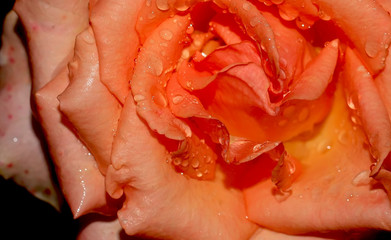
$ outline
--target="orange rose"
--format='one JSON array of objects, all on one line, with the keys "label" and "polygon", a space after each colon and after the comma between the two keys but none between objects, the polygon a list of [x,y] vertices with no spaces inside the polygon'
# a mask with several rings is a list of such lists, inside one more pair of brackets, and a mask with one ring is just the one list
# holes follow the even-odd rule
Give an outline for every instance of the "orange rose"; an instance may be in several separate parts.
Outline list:
[{"label": "orange rose", "polygon": [[14,7],[26,31],[32,75],[33,108],[44,131],[62,190],[75,218],[91,213],[118,217],[111,222],[92,221],[80,232],[79,239],[119,238],[120,228],[128,235],[137,235],[161,239],[235,239],[290,238],[286,234],[343,238],[351,232],[375,229],[391,230],[391,211],[388,193],[390,189],[391,109],[388,48],[391,41],[391,8],[388,1],[358,0],[350,1],[310,0],[260,1],[234,0],[152,0],[38,1],[18,0]]}]

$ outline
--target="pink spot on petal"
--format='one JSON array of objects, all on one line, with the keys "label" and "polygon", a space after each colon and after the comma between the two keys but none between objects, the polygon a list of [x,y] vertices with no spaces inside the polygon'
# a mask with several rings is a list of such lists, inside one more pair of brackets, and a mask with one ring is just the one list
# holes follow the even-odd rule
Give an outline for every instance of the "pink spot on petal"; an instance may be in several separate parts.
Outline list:
[{"label": "pink spot on petal", "polygon": [[24,170],[24,172],[25,174],[29,174],[29,170],[25,169],[27,170]]},{"label": "pink spot on petal", "polygon": [[7,168],[12,168],[13,167],[13,163],[9,163],[8,165],[7,163]]},{"label": "pink spot on petal", "polygon": [[13,115],[11,114],[9,114],[8,117],[9,120],[13,119]]}]

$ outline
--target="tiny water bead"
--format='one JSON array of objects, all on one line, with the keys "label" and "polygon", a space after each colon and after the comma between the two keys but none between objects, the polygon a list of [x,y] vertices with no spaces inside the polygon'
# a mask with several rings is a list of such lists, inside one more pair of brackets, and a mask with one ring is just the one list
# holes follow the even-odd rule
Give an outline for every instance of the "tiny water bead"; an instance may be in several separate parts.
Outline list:
[{"label": "tiny water bead", "polygon": [[135,102],[139,102],[145,100],[145,96],[140,94],[138,94],[133,97],[133,98]]}]

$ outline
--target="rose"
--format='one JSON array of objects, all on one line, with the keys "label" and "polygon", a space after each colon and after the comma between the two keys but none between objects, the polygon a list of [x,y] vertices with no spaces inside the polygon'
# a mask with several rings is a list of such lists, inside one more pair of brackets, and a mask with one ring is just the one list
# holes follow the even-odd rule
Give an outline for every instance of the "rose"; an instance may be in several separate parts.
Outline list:
[{"label": "rose", "polygon": [[[18,1],[15,6],[27,32],[33,76],[33,91],[38,115],[48,141],[62,189],[75,217],[92,212],[118,215],[119,223],[128,235],[138,234],[161,238],[215,239],[220,238],[247,239],[261,226],[276,231],[292,234],[361,229],[389,229],[388,172],[390,133],[387,56],[390,39],[390,19],[387,2],[357,1],[305,1],[299,4],[295,1],[253,2],[241,0],[191,1],[148,1],[93,1],[89,3],[90,15],[87,10],[87,2],[76,1],[66,5],[59,1],[43,2]],[[85,237],[95,233],[100,223],[96,222],[88,226],[80,236]],[[362,20],[351,14],[350,8],[362,14]],[[255,233],[254,238],[270,233],[263,230]],[[305,205],[309,210],[302,211],[296,207]]]}]

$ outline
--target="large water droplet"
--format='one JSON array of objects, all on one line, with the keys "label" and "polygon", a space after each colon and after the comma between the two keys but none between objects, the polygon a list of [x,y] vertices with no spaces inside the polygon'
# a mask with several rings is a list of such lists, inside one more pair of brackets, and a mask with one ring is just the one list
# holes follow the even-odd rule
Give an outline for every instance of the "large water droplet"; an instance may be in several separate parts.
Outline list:
[{"label": "large water droplet", "polygon": [[359,173],[353,178],[351,183],[355,186],[361,186],[369,184],[371,180],[370,175],[370,170],[366,170]]},{"label": "large water droplet", "polygon": [[152,74],[156,76],[160,76],[162,74],[163,70],[163,64],[162,60],[158,57],[154,56],[151,56],[149,59],[147,67],[148,71]]},{"label": "large water droplet", "polygon": [[332,18],[322,10],[319,10],[318,14],[320,19],[325,20],[323,21],[328,21]]},{"label": "large water droplet", "polygon": [[181,158],[175,158],[173,159],[173,163],[175,166],[179,166],[180,165],[182,161],[181,162]]},{"label": "large water droplet", "polygon": [[367,41],[365,45],[365,51],[368,56],[374,58],[372,57],[376,57],[376,55],[377,55],[379,51],[378,44],[376,41]]},{"label": "large water droplet", "polygon": [[200,166],[200,162],[196,159],[194,159],[191,164],[191,166],[195,169],[199,167]]},{"label": "large water droplet", "polygon": [[173,104],[178,104],[182,102],[184,98],[183,97],[182,95],[177,95],[173,97],[172,100]]},{"label": "large water droplet", "polygon": [[140,94],[138,94],[133,97],[135,102],[137,102],[145,100],[145,96]]},{"label": "large water droplet", "polygon": [[283,3],[285,1],[283,0],[271,0],[274,4],[278,5]]},{"label": "large water droplet", "polygon": [[189,161],[187,160],[183,160],[181,164],[182,167],[187,167],[189,165]]},{"label": "large water droplet", "polygon": [[350,109],[355,110],[356,108],[355,101],[355,97],[353,96],[349,96],[347,99],[347,104]]},{"label": "large water droplet", "polygon": [[168,1],[166,0],[156,0],[156,5],[159,10],[164,11],[168,10],[169,8]]},{"label": "large water droplet", "polygon": [[169,30],[161,30],[160,33],[160,37],[163,39],[168,41],[172,39],[173,37],[173,33]]},{"label": "large water droplet", "polygon": [[348,131],[343,130],[338,133],[338,137],[337,138],[340,143],[344,145],[348,144],[349,142],[349,136],[347,132]]}]

